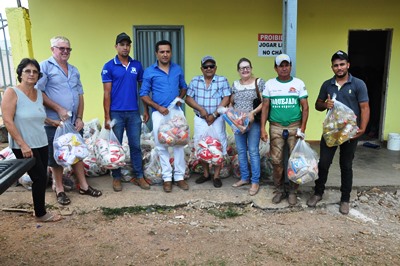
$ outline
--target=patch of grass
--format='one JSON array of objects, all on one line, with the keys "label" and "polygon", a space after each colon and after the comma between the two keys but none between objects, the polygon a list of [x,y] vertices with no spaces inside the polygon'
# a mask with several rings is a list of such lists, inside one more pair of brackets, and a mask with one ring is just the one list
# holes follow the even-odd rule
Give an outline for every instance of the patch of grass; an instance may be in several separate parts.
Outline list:
[{"label": "patch of grass", "polygon": [[117,208],[109,208],[103,207],[101,208],[102,214],[109,218],[114,218],[118,216],[121,216],[125,214],[139,214],[153,212],[161,213],[168,212],[174,209],[174,207],[170,207],[154,205],[152,206],[145,206],[147,207],[141,206],[136,206]]},{"label": "patch of grass", "polygon": [[209,209],[208,212],[209,213],[221,219],[232,218],[243,215],[243,213],[239,212],[235,209],[231,207],[226,208],[228,209],[223,208],[221,209]]},{"label": "patch of grass", "polygon": [[186,266],[190,264],[185,260],[181,260],[179,261],[174,261],[170,263],[166,264],[168,265],[175,266]]},{"label": "patch of grass", "polygon": [[50,239],[55,237],[55,234],[53,233],[44,233],[46,234],[42,234],[41,237],[43,239]]},{"label": "patch of grass", "polygon": [[215,259],[217,260],[211,259],[209,259],[209,261],[208,259],[204,265],[215,266],[225,266],[229,264],[224,260],[222,259]]}]

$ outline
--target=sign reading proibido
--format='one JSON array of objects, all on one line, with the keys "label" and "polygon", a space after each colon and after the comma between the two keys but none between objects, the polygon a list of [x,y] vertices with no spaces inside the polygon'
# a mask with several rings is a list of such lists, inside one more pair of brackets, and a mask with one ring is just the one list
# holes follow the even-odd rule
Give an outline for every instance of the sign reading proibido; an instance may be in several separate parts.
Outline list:
[{"label": "sign reading proibido", "polygon": [[269,56],[274,57],[282,53],[283,53],[282,34],[275,34],[259,33],[258,36],[258,56],[263,57],[267,57]]}]

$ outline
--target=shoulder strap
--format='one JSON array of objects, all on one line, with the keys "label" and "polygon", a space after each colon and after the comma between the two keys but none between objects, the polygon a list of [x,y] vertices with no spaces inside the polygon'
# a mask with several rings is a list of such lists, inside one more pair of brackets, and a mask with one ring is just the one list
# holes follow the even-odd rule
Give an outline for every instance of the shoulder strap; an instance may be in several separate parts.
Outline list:
[{"label": "shoulder strap", "polygon": [[260,93],[258,87],[258,78],[256,78],[255,81],[255,85],[257,96],[257,97],[261,102]]}]

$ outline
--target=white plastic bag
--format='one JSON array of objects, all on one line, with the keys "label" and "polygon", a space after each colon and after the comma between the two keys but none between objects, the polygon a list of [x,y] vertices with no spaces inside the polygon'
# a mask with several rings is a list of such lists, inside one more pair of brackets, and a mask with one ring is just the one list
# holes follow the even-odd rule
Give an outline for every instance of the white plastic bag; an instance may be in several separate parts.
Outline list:
[{"label": "white plastic bag", "polygon": [[[101,130],[99,135],[95,143],[94,149],[96,158],[99,165],[107,169],[116,169],[125,166],[125,153],[121,145],[115,135],[112,129],[110,131],[104,127]],[[111,121],[111,128],[113,124]]]},{"label": "white plastic bag", "polygon": [[150,157],[149,162],[144,165],[144,175],[146,179],[150,180],[152,185],[158,184],[162,184],[163,182],[162,176],[161,165],[158,153],[157,154],[157,149],[152,149]]},{"label": "white plastic bag", "polygon": [[54,149],[54,158],[57,163],[58,164],[64,167],[72,165],[85,158],[89,155],[88,148],[80,134],[76,131],[74,125],[67,121],[60,123],[56,130],[53,143]]},{"label": "white plastic bag", "polygon": [[218,109],[218,113],[222,114],[223,119],[227,122],[227,124],[231,127],[234,134],[242,134],[248,131],[249,130],[251,125],[248,112],[241,111],[237,109],[235,109],[231,107],[229,108],[221,107],[219,108]]},{"label": "white plastic bag", "polygon": [[299,138],[289,158],[288,163],[288,167],[287,171],[288,179],[295,183],[300,184],[304,184],[318,179],[318,156],[317,154],[304,139]]},{"label": "white plastic bag", "polygon": [[177,98],[172,102],[168,108],[169,112],[168,115],[164,116],[160,123],[158,131],[158,139],[159,143],[167,146],[186,145],[189,143],[189,127],[183,112],[181,108],[175,104],[178,102],[185,102],[181,99]]},{"label": "white plastic bag", "polygon": [[198,143],[196,143],[196,157],[208,163],[215,165],[221,165],[224,160],[222,145],[216,132],[212,124],[207,130]]}]

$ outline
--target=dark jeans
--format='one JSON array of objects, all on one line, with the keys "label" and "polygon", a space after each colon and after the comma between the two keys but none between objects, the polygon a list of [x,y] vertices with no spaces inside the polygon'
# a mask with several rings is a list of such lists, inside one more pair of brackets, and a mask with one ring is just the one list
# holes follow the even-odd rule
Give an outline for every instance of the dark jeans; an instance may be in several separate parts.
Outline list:
[{"label": "dark jeans", "polygon": [[[340,189],[341,193],[341,202],[349,202],[350,198],[350,194],[352,189],[353,176],[353,172],[352,167],[355,151],[357,147],[357,139],[353,139],[344,143],[340,145],[340,159],[339,159],[341,174],[341,185]],[[339,146],[328,147],[323,137],[322,136],[320,144],[320,157],[318,165],[318,171],[319,178],[315,182],[315,194],[322,196],[324,192],[327,179],[330,167],[336,151]]]},{"label": "dark jeans", "polygon": [[[40,217],[46,214],[45,201],[45,193],[47,185],[47,177],[48,155],[48,147],[44,145],[44,147],[32,149],[33,157],[35,157],[36,161],[35,165],[28,171],[28,175],[29,175],[32,181],[32,195],[35,214],[36,217]],[[23,157],[22,153],[20,149],[12,149],[17,159],[22,159]]]},{"label": "dark jeans", "polygon": [[[141,178],[145,175],[143,173],[142,158],[142,154],[141,150],[140,143],[141,128],[142,122],[139,111],[111,111],[110,113],[111,119],[117,121],[113,127],[113,131],[118,140],[122,144],[124,129],[126,132],[130,153],[130,157],[133,169],[133,173],[136,178]],[[112,170],[112,174],[113,178],[120,179],[122,175],[121,172],[121,168]]]}]

